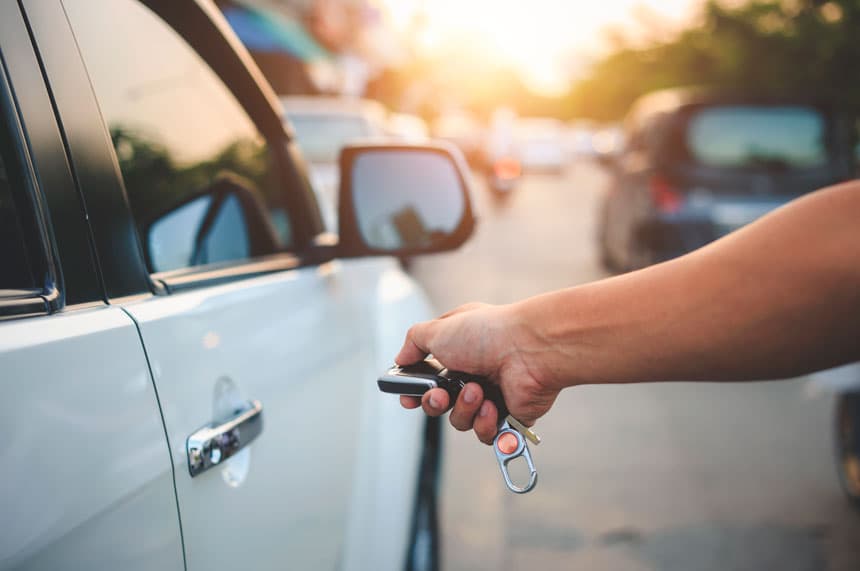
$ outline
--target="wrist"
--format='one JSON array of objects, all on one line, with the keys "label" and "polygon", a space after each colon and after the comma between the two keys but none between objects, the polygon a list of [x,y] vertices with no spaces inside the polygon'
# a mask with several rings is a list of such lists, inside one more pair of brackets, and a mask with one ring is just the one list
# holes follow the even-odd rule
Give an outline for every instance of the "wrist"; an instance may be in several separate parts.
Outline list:
[{"label": "wrist", "polygon": [[542,386],[553,391],[558,391],[578,383],[572,375],[570,363],[575,360],[568,350],[557,340],[551,304],[547,308],[542,295],[504,306],[511,335],[511,342],[515,349],[516,356],[532,377]]}]

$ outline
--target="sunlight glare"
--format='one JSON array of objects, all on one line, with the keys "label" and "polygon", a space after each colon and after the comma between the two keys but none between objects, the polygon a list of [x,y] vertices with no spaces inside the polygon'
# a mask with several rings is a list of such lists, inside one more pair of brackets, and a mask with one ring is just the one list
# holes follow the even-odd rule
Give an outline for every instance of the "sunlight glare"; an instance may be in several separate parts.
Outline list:
[{"label": "sunlight glare", "polygon": [[576,66],[588,55],[593,56],[606,50],[605,31],[609,26],[623,29],[632,35],[662,33],[658,30],[642,30],[641,14],[647,14],[652,21],[665,22],[667,30],[689,19],[700,0],[604,0],[587,2],[570,0],[427,0],[379,0],[385,5],[394,25],[406,29],[416,14],[420,15],[423,28],[417,39],[417,48],[429,55],[444,49],[455,41],[460,44],[467,40],[470,48],[502,63],[514,66],[533,89],[547,93],[563,91],[571,77],[581,72]]}]

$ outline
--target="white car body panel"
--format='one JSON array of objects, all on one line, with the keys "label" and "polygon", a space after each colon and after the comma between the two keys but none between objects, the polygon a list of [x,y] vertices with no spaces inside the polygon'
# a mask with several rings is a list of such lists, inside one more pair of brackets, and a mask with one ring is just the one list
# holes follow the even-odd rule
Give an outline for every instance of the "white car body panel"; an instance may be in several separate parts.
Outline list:
[{"label": "white car body panel", "polygon": [[0,449],[0,466],[4,467],[0,506],[4,523],[0,541],[0,569],[120,569],[124,571],[158,569],[184,569],[180,531],[168,451],[158,404],[137,330],[129,317],[118,307],[96,307],[58,315],[0,322],[0,369],[6,398],[0,401],[0,421],[5,439]]},{"label": "white car body panel", "polygon": [[[416,487],[418,459],[421,452],[423,417],[401,410],[395,401],[380,395],[373,381],[399,348],[406,326],[431,314],[416,285],[388,260],[337,262],[127,304],[126,308],[138,323],[159,391],[172,450],[188,566],[192,570],[239,567],[266,569],[398,568],[405,554]],[[251,398],[263,403],[263,432],[247,449],[218,467],[191,479],[186,465],[185,438],[196,430]]]},{"label": "white car body panel", "polygon": [[849,364],[813,373],[809,375],[809,380],[806,386],[807,393],[813,396],[820,394],[837,393],[860,390],[860,362],[855,362]]},{"label": "white car body panel", "polygon": [[343,262],[344,274],[367,302],[363,305],[367,327],[365,334],[372,335],[374,342],[373,372],[364,384],[360,432],[362,436],[348,537],[348,543],[343,562],[343,570],[401,569],[409,543],[420,456],[423,448],[423,415],[401,408],[397,396],[380,394],[374,381],[380,372],[391,366],[393,358],[399,350],[408,327],[417,321],[426,320],[435,315],[423,291],[412,278],[403,272],[393,258],[369,258]]}]

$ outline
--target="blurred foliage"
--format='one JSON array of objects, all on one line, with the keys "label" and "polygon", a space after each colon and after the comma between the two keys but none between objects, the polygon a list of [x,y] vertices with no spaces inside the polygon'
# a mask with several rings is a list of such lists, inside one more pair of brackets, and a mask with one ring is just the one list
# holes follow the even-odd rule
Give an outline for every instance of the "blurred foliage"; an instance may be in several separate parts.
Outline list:
[{"label": "blurred foliage", "polygon": [[[585,77],[573,84],[566,96],[546,97],[531,93],[513,70],[486,64],[493,59],[485,54],[470,55],[467,45],[457,45],[434,62],[415,62],[398,71],[388,73],[371,86],[369,96],[379,98],[393,108],[405,108],[431,118],[450,99],[485,116],[499,105],[510,105],[522,115],[538,115],[568,118],[580,117],[606,121],[620,120],[637,97],[658,89],[685,86],[710,86],[764,94],[791,94],[831,101],[856,112],[860,106],[860,74],[856,73],[860,59],[860,0],[751,0],[728,3],[710,0],[703,6],[701,16],[682,31],[664,40],[654,39],[642,46],[616,36],[614,51],[593,65]],[[424,83],[424,93],[410,98],[409,89]]]},{"label": "blurred foliage", "polygon": [[795,0],[756,0],[732,8],[712,0],[704,6],[703,18],[671,40],[644,47],[619,46],[616,51],[595,65],[589,75],[574,86],[567,100],[567,110],[573,115],[603,120],[616,120],[621,118],[634,100],[647,92],[670,87],[696,85],[750,91],[763,94],[791,94],[829,101],[856,112],[860,109],[860,75],[857,71],[860,60],[860,0],[837,0],[826,2]]},{"label": "blurred foliage", "polygon": [[489,118],[494,109],[502,105],[517,109],[520,114],[528,116],[561,116],[570,115],[570,101],[566,98],[548,97],[533,93],[528,88],[514,68],[501,66],[489,66],[481,57],[472,58],[460,55],[461,64],[465,61],[472,64],[455,69],[444,64],[445,58],[441,58],[437,61],[416,61],[405,67],[395,70],[388,70],[369,84],[365,96],[381,101],[390,108],[412,112],[430,120],[448,107],[463,107],[475,112],[484,119]]}]

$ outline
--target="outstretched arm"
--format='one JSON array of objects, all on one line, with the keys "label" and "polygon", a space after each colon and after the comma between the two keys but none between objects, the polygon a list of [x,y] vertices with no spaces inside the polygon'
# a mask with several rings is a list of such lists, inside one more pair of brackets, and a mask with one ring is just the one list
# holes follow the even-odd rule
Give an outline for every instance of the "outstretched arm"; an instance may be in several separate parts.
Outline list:
[{"label": "outstretched arm", "polygon": [[[623,276],[538,296],[507,306],[472,306],[412,328],[396,362],[411,363],[431,352],[449,368],[487,375],[500,384],[512,414],[530,423],[546,412],[562,388],[578,384],[684,380],[745,380],[782,378],[860,359],[860,180],[815,192],[708,246],[680,258]],[[460,429],[475,428],[483,442],[491,441],[496,413],[489,402],[482,411],[480,397],[476,403],[457,402],[450,421]],[[448,408],[447,396],[431,390],[422,403],[428,414],[440,414]],[[418,406],[417,400],[404,399],[404,406]],[[468,400],[464,389],[459,401]]]}]

